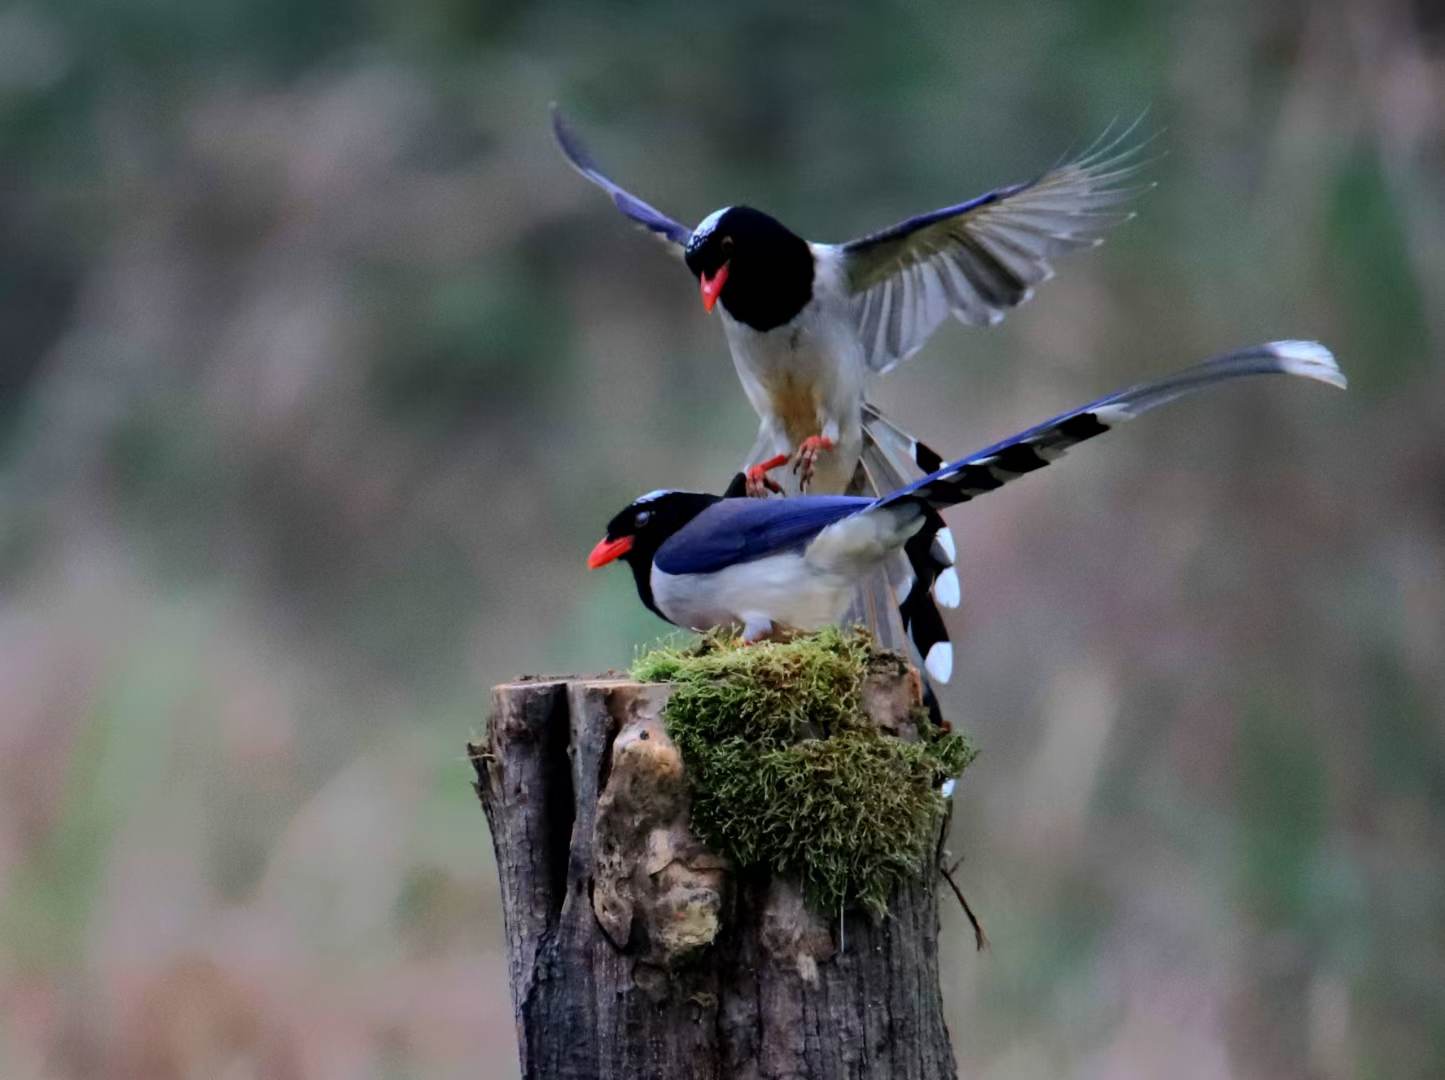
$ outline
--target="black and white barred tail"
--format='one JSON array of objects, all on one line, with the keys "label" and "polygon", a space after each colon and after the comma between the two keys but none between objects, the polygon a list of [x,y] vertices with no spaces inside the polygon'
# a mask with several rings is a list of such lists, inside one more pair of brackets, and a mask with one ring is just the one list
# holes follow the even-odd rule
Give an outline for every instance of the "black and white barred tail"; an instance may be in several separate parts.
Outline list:
[{"label": "black and white barred tail", "polygon": [[876,510],[907,504],[922,505],[933,515],[943,508],[970,500],[1057,460],[1068,449],[1177,398],[1222,381],[1262,374],[1283,374],[1309,378],[1342,388],[1347,384],[1331,353],[1320,343],[1309,341],[1280,341],[1244,349],[1196,364],[1170,377],[1143,383],[1101,398],[942,467],[911,484],[877,500]]},{"label": "black and white barred tail", "polygon": [[929,675],[942,684],[950,681],[953,651],[939,608],[957,607],[961,598],[953,537],[937,511],[997,488],[1018,477],[1046,466],[1072,447],[1174,399],[1219,382],[1252,375],[1285,374],[1309,378],[1343,388],[1347,383],[1330,352],[1316,341],[1280,341],[1241,350],[1208,360],[1168,377],[1130,387],[1063,414],[946,466],[938,454],[896,425],[869,403],[863,406],[864,444],[861,461],[866,491],[891,493],[878,498],[878,508],[904,502],[924,507],[924,525],[905,545],[902,557],[889,570],[888,583],[896,597],[904,629]]},{"label": "black and white barred tail", "polygon": [[[905,631],[927,674],[943,685],[952,678],[953,650],[939,607],[956,608],[962,597],[955,566],[955,549],[951,532],[936,513],[928,513],[924,527],[909,540],[887,575]],[[864,444],[861,457],[862,467],[873,492],[893,491],[937,469],[943,460],[934,451],[889,421],[873,405],[863,405]]]}]

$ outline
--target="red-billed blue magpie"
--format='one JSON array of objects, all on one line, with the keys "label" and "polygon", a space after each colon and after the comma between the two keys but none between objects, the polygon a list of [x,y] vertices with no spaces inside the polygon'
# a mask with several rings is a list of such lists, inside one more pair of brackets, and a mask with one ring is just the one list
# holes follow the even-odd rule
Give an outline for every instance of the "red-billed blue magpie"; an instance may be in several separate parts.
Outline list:
[{"label": "red-billed blue magpie", "polygon": [[[806,495],[777,501],[667,490],[645,494],[613,518],[587,561],[593,569],[620,558],[631,566],[642,602],[668,622],[698,630],[728,625],[741,628],[745,641],[755,641],[780,628],[812,630],[842,618],[861,579],[901,556],[907,561],[909,578],[898,585],[903,623],[930,676],[947,683],[952,670],[952,648],[934,603],[956,606],[960,594],[951,542],[942,545],[941,509],[970,500],[1051,463],[1069,448],[1181,396],[1222,381],[1259,374],[1292,374],[1344,388],[1347,382],[1329,351],[1314,341],[1282,341],[1240,350],[1098,399],[956,461],[881,497]],[[728,495],[737,496],[744,485],[736,480]]]},{"label": "red-billed blue magpie", "polygon": [[[843,244],[809,243],[767,214],[747,206],[724,206],[691,230],[609,180],[554,106],[554,135],[571,165],[604,190],[623,213],[667,242],[697,278],[706,311],[720,303],[721,319],[740,380],[761,421],[757,440],[745,463],[748,494],[761,495],[771,490],[883,494],[916,463],[925,474],[942,462],[864,403],[867,382],[913,354],[949,315],[971,325],[991,325],[1032,295],[1033,287],[1051,276],[1053,256],[1099,244],[1108,228],[1132,216],[1117,206],[1142,188],[1129,182],[1139,169],[1136,145],[1124,149],[1133,126],[1112,137],[1108,131],[1080,156],[1031,179],[905,221]],[[779,484],[762,462],[794,461],[794,476]]]}]

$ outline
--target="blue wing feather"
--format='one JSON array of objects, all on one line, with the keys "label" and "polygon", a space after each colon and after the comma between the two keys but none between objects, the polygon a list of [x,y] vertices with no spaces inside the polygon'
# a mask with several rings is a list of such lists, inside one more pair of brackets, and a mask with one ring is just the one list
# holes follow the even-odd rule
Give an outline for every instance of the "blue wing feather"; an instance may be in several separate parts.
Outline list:
[{"label": "blue wing feather", "polygon": [[711,505],[666,541],[655,554],[654,565],[667,574],[713,573],[729,566],[804,547],[825,527],[873,504],[869,498],[842,496],[800,496],[784,499],[729,498]]},{"label": "blue wing feather", "polygon": [[635,222],[679,246],[685,246],[691,235],[691,231],[646,202],[623,189],[600,171],[585,146],[566,123],[554,104],[551,111],[554,135],[559,146],[571,165],[583,176],[607,192],[618,209]]},{"label": "blue wing feather", "polygon": [[839,246],[848,254],[860,254],[887,242],[904,238],[928,226],[947,219],[957,217],[979,208],[1008,198],[1034,185],[1038,180],[1030,180],[994,190],[960,203],[919,214],[885,228],[847,242]]}]

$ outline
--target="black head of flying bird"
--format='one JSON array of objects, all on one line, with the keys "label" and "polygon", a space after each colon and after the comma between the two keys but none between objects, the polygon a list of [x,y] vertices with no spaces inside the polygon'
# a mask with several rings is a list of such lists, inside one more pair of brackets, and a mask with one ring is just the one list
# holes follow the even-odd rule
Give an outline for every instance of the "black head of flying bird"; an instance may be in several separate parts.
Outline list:
[{"label": "black head of flying bird", "polygon": [[761,421],[757,440],[745,463],[750,494],[779,483],[760,464],[781,455],[793,461],[798,487],[824,493],[888,491],[884,476],[907,475],[925,461],[900,459],[894,451],[916,449],[916,441],[888,426],[864,400],[868,381],[919,350],[937,327],[951,316],[971,325],[991,325],[1032,295],[1033,287],[1051,276],[1053,257],[1100,243],[1107,229],[1133,215],[1117,207],[1141,188],[1130,182],[1140,168],[1137,145],[1127,145],[1132,127],[1111,138],[1108,132],[1082,155],[1026,181],[904,220],[891,227],[842,244],[810,243],[767,214],[747,206],[725,206],[691,230],[614,183],[598,168],[586,148],[554,108],[553,131],[566,158],[583,176],[607,192],[618,209],[683,255],[708,311],[717,306],[741,382]]},{"label": "black head of flying bird", "polygon": [[930,677],[947,683],[952,670],[952,649],[933,601],[949,606],[959,601],[951,541],[943,546],[940,510],[974,498],[1049,464],[1071,447],[1183,395],[1226,380],[1261,374],[1289,374],[1344,387],[1345,380],[1329,351],[1316,342],[1283,341],[1245,349],[1190,367],[1177,374],[1102,397],[961,459],[882,497],[806,496],[782,500],[762,500],[674,491],[654,492],[635,501],[614,518],[587,561],[593,569],[621,557],[631,564],[642,601],[664,619],[687,628],[740,627],[746,640],[758,640],[777,628],[814,629],[841,619],[861,578],[902,558],[908,576],[898,584],[903,621]]},{"label": "black head of flying bird", "polygon": [[732,318],[762,333],[787,324],[807,305],[812,296],[815,261],[809,244],[768,214],[744,205],[717,210],[692,231],[684,251],[685,264],[698,279],[704,308],[710,312],[719,299]]}]

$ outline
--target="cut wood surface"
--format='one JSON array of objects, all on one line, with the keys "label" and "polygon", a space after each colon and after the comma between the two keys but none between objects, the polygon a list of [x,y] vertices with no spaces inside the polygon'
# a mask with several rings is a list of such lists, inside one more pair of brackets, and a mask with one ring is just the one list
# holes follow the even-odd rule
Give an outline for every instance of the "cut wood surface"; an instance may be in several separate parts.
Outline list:
[{"label": "cut wood surface", "polygon": [[[492,717],[484,740],[469,747],[496,853],[505,920],[509,976],[523,1077],[529,1080],[937,1080],[956,1076],[942,1011],[937,964],[937,868],[895,890],[887,917],[876,921],[860,911],[821,917],[806,908],[797,889],[784,880],[735,873],[691,834],[683,763],[660,716],[670,688],[612,678],[527,679],[494,688]],[[898,696],[917,694],[911,672],[891,694],[874,695],[867,708],[885,725],[896,719]]]}]

